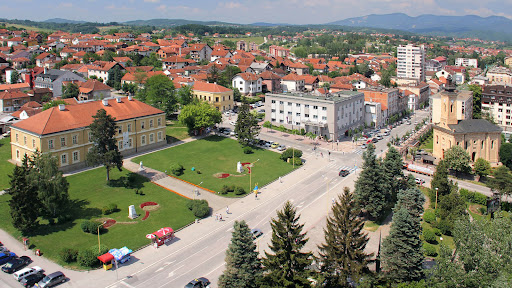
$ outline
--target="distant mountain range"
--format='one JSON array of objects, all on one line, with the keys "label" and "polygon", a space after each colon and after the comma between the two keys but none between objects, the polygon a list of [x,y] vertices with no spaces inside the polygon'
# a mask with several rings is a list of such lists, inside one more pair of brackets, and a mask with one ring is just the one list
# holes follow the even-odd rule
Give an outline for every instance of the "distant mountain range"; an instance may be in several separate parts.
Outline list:
[{"label": "distant mountain range", "polygon": [[126,25],[143,26],[147,26],[168,27],[191,24],[210,25],[239,25],[237,24],[230,23],[218,21],[201,21],[181,19],[150,19],[148,20],[134,20],[121,23]]},{"label": "distant mountain range", "polygon": [[390,29],[396,29],[420,34],[441,35],[464,37],[469,37],[474,36],[483,39],[501,38],[505,37],[508,41],[512,39],[512,20],[505,17],[499,16],[480,17],[475,15],[459,16],[441,16],[428,14],[412,17],[402,13],[395,13],[391,14],[385,14],[379,15],[373,14],[365,16],[350,18],[334,22],[326,23],[330,25],[339,25],[357,27],[366,27]]}]

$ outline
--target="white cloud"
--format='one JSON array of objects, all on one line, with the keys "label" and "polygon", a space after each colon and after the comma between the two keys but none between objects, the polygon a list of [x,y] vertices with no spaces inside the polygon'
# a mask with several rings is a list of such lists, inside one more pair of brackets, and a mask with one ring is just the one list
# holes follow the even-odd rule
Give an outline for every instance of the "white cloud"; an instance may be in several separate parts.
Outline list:
[{"label": "white cloud", "polygon": [[159,1],[161,0],[144,0],[144,2],[157,3],[161,2]]},{"label": "white cloud", "polygon": [[242,7],[241,3],[237,2],[220,2],[218,6],[222,9],[238,9]]}]

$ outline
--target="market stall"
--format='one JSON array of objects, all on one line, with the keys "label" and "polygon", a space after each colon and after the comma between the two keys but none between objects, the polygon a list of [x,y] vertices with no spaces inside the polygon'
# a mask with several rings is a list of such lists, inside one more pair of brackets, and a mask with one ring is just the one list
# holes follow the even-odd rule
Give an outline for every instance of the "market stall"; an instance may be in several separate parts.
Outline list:
[{"label": "market stall", "polygon": [[113,264],[114,257],[113,255],[109,253],[106,253],[102,255],[97,257],[103,264],[104,271],[105,270],[109,270],[112,268]]},{"label": "market stall", "polygon": [[151,239],[152,243],[152,245],[156,248],[170,241],[174,238],[174,233],[173,229],[169,227],[164,227],[166,228],[162,228],[155,232],[146,235],[146,238]]},{"label": "market stall", "polygon": [[103,269],[107,270],[111,269],[115,260],[119,263],[124,263],[130,259],[132,251],[133,250],[129,249],[125,246],[125,247],[118,249],[112,249],[108,252],[102,255],[97,257],[103,264]]}]

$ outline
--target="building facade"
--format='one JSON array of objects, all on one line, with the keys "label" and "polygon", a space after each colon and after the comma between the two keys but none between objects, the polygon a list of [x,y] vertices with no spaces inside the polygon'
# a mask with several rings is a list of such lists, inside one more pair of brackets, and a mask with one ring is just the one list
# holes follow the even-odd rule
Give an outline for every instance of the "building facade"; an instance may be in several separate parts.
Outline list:
[{"label": "building facade", "polygon": [[425,49],[423,45],[419,46],[409,44],[404,46],[400,45],[397,49],[397,78],[416,79],[418,82],[425,81]]},{"label": "building facade", "polygon": [[456,58],[455,62],[455,66],[471,67],[478,68],[478,61],[477,59],[469,58]]},{"label": "building facade", "polygon": [[34,81],[34,88],[49,88],[53,93],[53,97],[59,97],[63,94],[62,87],[62,82],[74,81],[78,81],[85,82],[86,80],[82,77],[72,72],[53,69],[51,69],[42,74],[37,75]]},{"label": "building facade", "polygon": [[11,126],[11,157],[12,161],[19,164],[25,154],[30,156],[37,150],[46,153],[52,153],[58,160],[60,170],[70,171],[86,167],[85,158],[92,145],[90,130],[88,126],[94,121],[93,116],[101,109],[105,109],[107,113],[116,119],[118,133],[115,136],[118,142],[118,147],[123,155],[127,155],[161,146],[166,143],[165,122],[165,112],[129,97],[95,101],[72,105],[61,105],[46,110]]},{"label": "building facade", "polygon": [[241,94],[248,95],[255,95],[262,92],[262,85],[263,79],[258,75],[251,73],[238,73],[232,80],[232,87],[239,90]]},{"label": "building facade", "polygon": [[313,94],[292,92],[276,94],[267,93],[265,97],[265,120],[270,122],[274,125],[280,126],[281,125],[289,129],[304,129],[306,133],[311,132],[321,137],[328,139],[339,139],[345,135],[348,135],[348,131],[356,128],[364,124],[364,93],[353,91],[342,91],[325,96],[317,96]]},{"label": "building facade", "polygon": [[200,81],[196,81],[193,86],[192,90],[193,96],[201,100],[206,101],[212,105],[218,110],[223,112],[224,111],[230,110],[234,107],[234,103],[233,90],[222,86],[217,84],[204,82]]},{"label": "building facade", "polygon": [[[452,97],[452,100],[457,104],[453,106],[455,111],[452,111],[458,121],[463,120],[467,120],[472,118],[473,106],[473,92],[468,90],[458,91],[458,92],[456,97]],[[443,95],[446,94],[445,90],[440,90],[442,91],[433,95],[431,100],[432,116],[432,124],[438,125],[441,121],[441,113],[443,109],[443,99],[445,99]]]},{"label": "building facade", "polygon": [[386,121],[388,117],[401,111],[399,104],[399,89],[395,88],[369,87],[360,91],[364,93],[366,103],[367,102],[376,102],[381,104],[380,106],[382,110],[381,115],[381,120]]},{"label": "building facade", "polygon": [[493,84],[501,85],[512,84],[512,71],[509,69],[505,67],[496,66],[488,70],[487,74],[486,75],[490,82]]},{"label": "building facade", "polygon": [[503,130],[508,132],[512,131],[512,86],[508,85],[490,85],[483,88],[481,99],[482,107],[482,114],[488,114]]}]

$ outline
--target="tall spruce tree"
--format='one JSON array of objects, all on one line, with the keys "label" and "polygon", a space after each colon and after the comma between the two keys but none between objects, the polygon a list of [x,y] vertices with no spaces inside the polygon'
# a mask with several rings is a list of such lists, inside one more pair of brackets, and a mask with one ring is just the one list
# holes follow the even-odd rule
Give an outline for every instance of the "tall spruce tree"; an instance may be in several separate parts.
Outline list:
[{"label": "tall spruce tree", "polygon": [[265,252],[265,256],[263,263],[265,274],[262,287],[289,288],[302,287],[310,287],[311,285],[308,279],[307,267],[312,263],[312,252],[301,252],[307,242],[306,233],[302,233],[304,225],[298,223],[300,216],[296,216],[296,208],[287,200],[282,210],[277,212],[277,219],[272,219],[271,225],[272,227],[272,236],[270,248],[272,254]]},{"label": "tall spruce tree", "polygon": [[28,157],[25,155],[20,166],[15,166],[12,175],[8,176],[11,178],[10,183],[10,187],[7,191],[11,196],[9,203],[11,217],[13,226],[17,229],[24,235],[28,235],[32,229],[38,226],[38,198],[36,186],[27,179],[30,171]]},{"label": "tall spruce tree", "polygon": [[388,203],[392,203],[395,201],[402,184],[399,180],[405,178],[402,171],[403,165],[402,157],[398,151],[391,145],[383,161],[383,176],[385,184],[384,192],[386,193]]},{"label": "tall spruce tree", "polygon": [[333,214],[327,218],[327,224],[324,230],[325,236],[325,244],[319,245],[322,277],[325,277],[325,287],[347,287],[347,278],[356,279],[368,270],[367,266],[370,260],[372,254],[368,254],[364,251],[369,239],[366,233],[363,232],[364,221],[359,217],[360,211],[359,207],[355,202],[352,195],[347,187],[345,187],[342,195],[339,195],[337,200],[332,207]]},{"label": "tall spruce tree", "polygon": [[421,227],[420,218],[415,216],[407,209],[406,205],[397,205],[394,213],[389,235],[383,241],[381,258],[383,266],[383,270],[387,272],[390,278],[397,282],[403,282],[420,280],[423,276],[422,263],[424,259],[422,247],[422,243],[420,238],[421,232]]},{"label": "tall spruce tree", "polygon": [[254,115],[250,111],[249,105],[243,97],[242,101],[243,103],[239,109],[237,121],[235,127],[235,132],[237,136],[238,141],[241,145],[246,146],[250,144],[258,135],[261,127],[258,125],[258,121]]},{"label": "tall spruce tree", "polygon": [[116,167],[122,172],[123,157],[119,151],[116,138],[115,139],[116,127],[115,118],[107,114],[104,109],[100,109],[93,118],[95,119],[89,126],[91,135],[91,139],[94,144],[88,153],[86,158],[88,165],[104,165],[107,172],[106,178],[108,182],[110,180],[109,175],[110,169]]},{"label": "tall spruce tree", "polygon": [[220,288],[245,288],[260,287],[257,284],[261,277],[261,263],[256,250],[256,245],[253,240],[251,232],[245,221],[235,221],[231,241],[226,252],[226,269],[219,278],[219,282],[218,284]]},{"label": "tall spruce tree", "polygon": [[400,207],[405,207],[409,212],[412,216],[416,217],[421,221],[420,216],[423,212],[424,209],[423,206],[425,202],[425,197],[421,191],[415,186],[408,189],[402,190],[398,193],[397,200],[397,204],[395,205],[395,209],[402,208]]},{"label": "tall spruce tree", "polygon": [[384,212],[387,205],[388,204],[386,194],[384,191],[384,179],[380,165],[380,161],[376,158],[374,145],[370,144],[366,152],[363,153],[363,158],[364,162],[362,167],[363,169],[355,183],[355,193],[354,197],[356,201],[361,207],[364,210],[372,217],[376,219],[380,218]]}]

